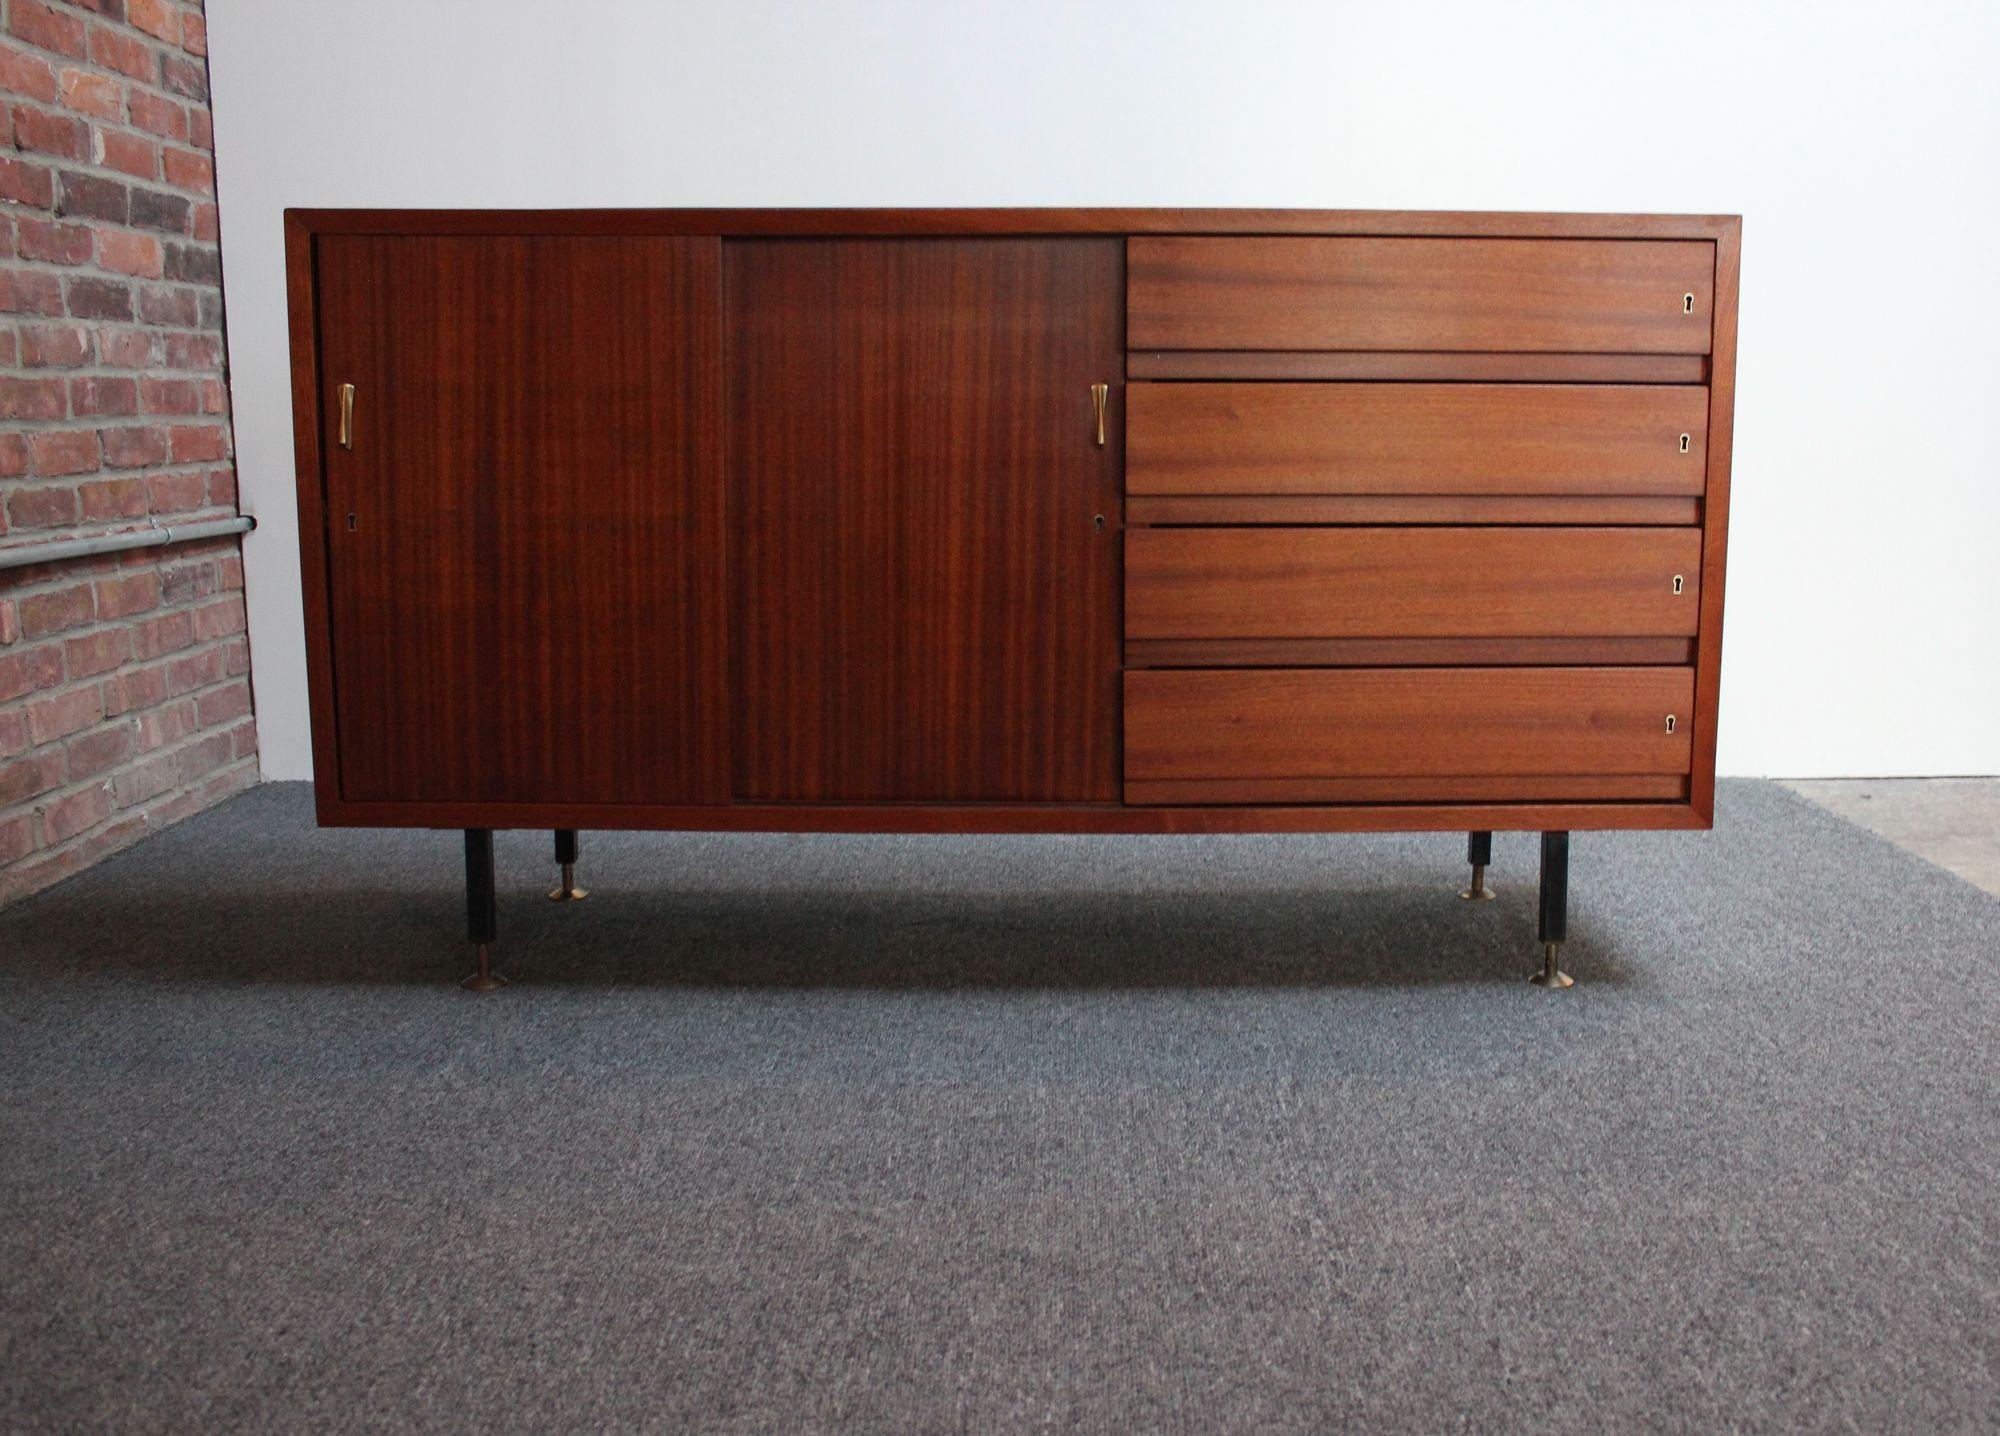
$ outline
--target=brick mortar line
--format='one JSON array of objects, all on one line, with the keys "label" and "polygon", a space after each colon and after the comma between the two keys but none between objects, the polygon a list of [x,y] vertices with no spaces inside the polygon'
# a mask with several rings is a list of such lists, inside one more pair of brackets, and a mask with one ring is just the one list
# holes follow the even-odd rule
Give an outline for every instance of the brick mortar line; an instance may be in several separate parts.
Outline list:
[{"label": "brick mortar line", "polygon": [[[12,763],[64,753],[69,742],[92,732],[121,725],[136,728],[140,715],[154,713],[186,700],[195,700],[239,683],[249,688],[248,670],[170,696],[156,704],[98,720],[72,732],[25,749],[5,761]],[[196,729],[178,739],[82,778],[68,777],[66,761],[64,767],[65,776],[57,786],[24,801],[23,805],[38,812],[94,783],[109,780],[136,764],[176,750],[185,742],[227,730],[241,720],[254,717],[254,706],[212,727]],[[176,651],[171,657],[197,656],[224,645],[227,640],[213,640],[206,644]],[[72,691],[80,691],[90,683],[111,681],[117,675],[115,670],[91,680],[81,680]],[[46,696],[56,694],[63,690],[48,690]]]},{"label": "brick mortar line", "polygon": [[[260,761],[261,751],[254,749],[240,758],[233,756],[225,763],[189,782],[163,791],[152,798],[128,808],[115,808],[101,821],[52,846],[37,848],[11,863],[0,866],[0,890],[4,890],[9,875],[55,862],[120,821],[137,817],[140,821],[128,838],[99,855],[99,860],[128,847],[158,830],[146,804],[154,804],[162,808],[201,790],[223,776],[246,771],[256,773]],[[30,894],[21,891],[3,900],[10,902]],[[228,732],[227,728],[217,728],[212,733]]]},{"label": "brick mortar line", "polygon": [[[205,240],[183,230],[154,230],[128,220],[102,220],[93,214],[58,214],[53,203],[44,210],[40,204],[27,204],[21,200],[0,200],[0,213],[60,224],[80,224],[88,229],[101,225],[110,230],[125,230],[131,234],[152,234],[182,244],[197,244],[206,250],[222,251],[222,237]],[[175,200],[195,200],[201,204],[216,204],[216,196],[195,190],[183,190],[160,180],[146,180],[120,170],[104,170],[104,166],[93,166],[84,160],[68,160],[67,164],[103,171],[86,177],[95,180],[120,180],[128,189],[137,184],[168,192]],[[65,160],[40,160],[40,150],[0,150],[0,158],[28,157],[28,162],[53,170]],[[32,260],[11,255],[7,263],[70,270],[89,268],[84,264],[53,264],[48,260]],[[190,280],[165,280],[170,284],[187,284],[193,288],[221,288]]]},{"label": "brick mortar line", "polygon": [[[47,152],[10,147],[0,151],[0,156],[58,172],[65,169],[85,169],[93,172],[85,177],[113,180],[128,188],[143,187],[193,202],[220,206],[216,193],[187,189],[167,179],[148,179],[89,160],[77,160]],[[182,238],[191,243],[212,247],[219,245],[219,239],[204,239],[187,232],[152,229],[123,221],[58,212],[54,205],[43,207],[30,202],[8,198],[0,200],[0,212],[14,212],[61,221],[92,224],[113,225],[143,233],[162,234]],[[0,96],[11,96],[12,92],[0,90]]]},{"label": "brick mortar line", "polygon": [[[163,276],[132,275],[121,271],[103,269],[94,258],[71,264],[17,255],[4,257],[4,262],[10,269],[32,273],[47,273],[60,276],[81,274],[176,287],[221,292],[221,282],[170,279]],[[88,216],[59,215],[53,210],[0,202],[0,211],[96,230],[100,227],[200,248],[219,254],[219,240],[202,240],[181,232],[160,230]]]},{"label": "brick mortar line", "polygon": [[[87,483],[113,481],[123,478],[142,480],[147,476],[178,476],[194,471],[213,472],[221,468],[235,469],[233,454],[219,459],[135,466],[128,468],[103,468],[58,475],[23,475],[0,481],[0,495],[31,488],[75,489]],[[216,509],[216,517],[240,517],[240,496],[237,508],[216,504],[205,504],[199,509],[159,511],[125,516],[136,524],[140,519],[168,514],[185,515]],[[74,527],[70,525],[31,526],[11,526],[0,539],[4,544],[13,533],[32,533],[38,535],[37,542],[54,537],[52,529]],[[73,420],[35,421],[49,426],[66,425],[64,432],[80,432],[97,426]],[[91,537],[97,530],[84,529],[73,536]],[[41,433],[58,431],[52,427],[23,432]]]},{"label": "brick mortar line", "polygon": [[[38,818],[45,818],[47,809],[68,798],[97,786],[114,783],[117,777],[138,767],[176,756],[195,745],[232,732],[244,723],[255,724],[254,706],[211,727],[195,729],[159,746],[80,779],[65,778],[58,786],[23,802],[22,807]],[[121,808],[114,808],[114,812],[135,810],[170,791]],[[157,712],[184,697],[193,697],[193,690],[143,712]],[[247,686],[247,674],[234,676],[224,682],[242,682]],[[201,692],[215,692],[226,684],[207,685]],[[42,752],[52,745],[44,745],[33,752]],[[232,754],[228,762],[240,761]],[[127,725],[137,730],[135,720]],[[78,736],[89,730],[79,730]]]},{"label": "brick mortar line", "polygon": [[[198,658],[229,647],[234,640],[243,640],[247,649],[247,629],[238,629],[212,639],[197,639],[188,645],[143,658],[128,658],[114,668],[82,677],[67,676],[53,686],[29,691],[8,702],[7,707],[25,712],[26,708],[40,702],[61,697],[115,681],[122,675],[191,658]],[[156,710],[186,694],[175,694],[151,704],[97,720],[98,724],[113,723]],[[60,747],[76,734],[67,734],[62,738],[34,744],[4,761],[11,763],[53,746]],[[249,682],[248,667],[242,673],[228,675],[212,684],[201,685],[202,690],[236,679]]]},{"label": "brick mortar line", "polygon": [[[180,382],[226,381],[226,372],[218,369],[170,368],[166,366],[120,367],[97,363],[69,366],[25,366],[18,364],[0,367],[0,375],[16,380],[51,379],[132,380],[136,382],[147,379]],[[156,417],[177,417],[190,420],[224,418],[225,411],[202,411],[173,413],[144,411],[134,414],[76,414],[76,418],[126,419]],[[65,416],[49,417],[17,416],[5,419],[7,425],[25,428],[31,425],[60,423]],[[75,323],[86,328],[99,321],[67,321],[63,324]]]},{"label": "brick mortar line", "polygon": [[[78,169],[90,171],[90,177],[112,179],[129,186],[141,185],[202,203],[217,204],[216,192],[191,189],[164,177],[164,151],[171,149],[206,160],[213,172],[214,152],[180,144],[129,123],[119,123],[114,128],[137,138],[149,139],[163,153],[161,177],[145,177],[89,158],[78,158],[46,150],[22,148],[17,140],[4,151],[7,158],[53,170]],[[70,109],[57,102],[55,108],[11,90],[0,90],[10,104],[30,105],[48,114],[76,120],[99,129],[111,124],[83,111]],[[0,203],[61,219],[70,217],[17,200],[7,200]]]},{"label": "brick mortar line", "polygon": [[[22,802],[22,807],[38,812],[94,782],[107,781],[138,763],[174,750],[186,741],[226,730],[240,720],[254,717],[254,696],[252,707],[211,728],[197,728],[184,737],[81,778],[69,776],[65,750],[70,742],[95,731],[123,726],[136,729],[140,715],[158,712],[184,700],[195,700],[238,683],[249,689],[248,669],[167,697],[158,703],[100,719],[62,736],[29,747],[5,760],[11,764],[41,757],[63,756],[63,778],[53,787]],[[230,639],[244,637],[238,633],[177,650],[156,660],[145,660],[145,665],[176,659],[202,656],[227,646]],[[43,690],[32,696],[38,698],[57,696],[114,680],[123,668],[75,682],[66,688]]]},{"label": "brick mortar line", "polygon": [[[18,272],[48,274],[59,278],[80,276],[221,294],[221,283],[199,280],[171,279],[164,276],[135,275],[102,268],[95,258],[66,265],[47,260],[26,258],[17,255],[4,258],[7,267]],[[138,235],[158,237],[167,242],[184,242],[214,250],[219,258],[219,245],[212,241],[199,241],[171,232],[116,225],[115,221],[55,216],[53,210],[30,210],[24,212],[37,217],[47,217],[58,223],[72,223],[86,228],[117,227]],[[90,322],[106,323],[127,322],[137,325],[144,321],[95,320]],[[186,326],[163,324],[159,328],[181,329]],[[68,316],[36,316],[50,320]],[[7,311],[16,314],[28,314],[32,311]],[[192,332],[221,332],[198,329]]]},{"label": "brick mortar line", "polygon": [[[242,596],[242,588],[230,588],[110,619],[92,618],[89,622],[55,630],[32,639],[22,638],[8,648],[15,654],[35,652],[47,647],[59,647],[75,639],[95,636],[107,631],[126,631],[143,622]],[[247,627],[234,633],[194,642],[186,647],[142,658],[134,657],[104,674],[69,677],[65,661],[65,678],[56,684],[7,701],[7,706],[29,699],[32,695],[53,693],[73,684],[94,681],[133,665],[150,663],[247,633]],[[28,597],[81,585],[75,582],[60,583],[48,588],[37,587]],[[144,572],[139,567],[129,572]],[[81,581],[94,584],[97,579]]]},{"label": "brick mortar line", "polygon": [[[149,368],[121,369],[92,365],[72,368],[0,366],[0,376],[11,379],[68,378],[97,380],[144,379],[197,383],[209,380],[226,380],[222,372],[211,370]],[[35,426],[54,426],[101,418],[108,422],[100,427],[111,427],[110,420],[179,419],[191,422],[202,420],[219,421],[227,417],[227,408],[221,411],[171,412],[141,411],[137,413],[106,414],[74,413],[48,418],[13,417],[0,421],[22,432],[32,432]]]},{"label": "brick mortar line", "polygon": [[[58,85],[62,69],[75,69],[114,81],[123,87],[140,87],[153,96],[190,111],[198,108],[212,114],[212,96],[198,99],[170,90],[158,82],[142,79],[104,65],[91,57],[75,58],[32,42],[11,30],[11,6],[5,17],[9,23],[0,40],[16,49],[47,60],[58,71]],[[114,21],[91,11],[75,16],[86,24],[86,51],[89,26],[102,25],[133,37],[157,52],[177,56],[199,66],[208,80],[209,55],[197,54],[121,20]],[[47,109],[51,104],[62,113],[95,119],[86,112],[70,110],[59,101],[43,102],[22,94],[18,99]],[[129,121],[119,122],[121,126],[166,142],[166,138],[132,125]],[[182,15],[206,11],[178,10]],[[76,13],[64,8],[58,14]],[[202,154],[213,150],[196,150]]]},{"label": "brick mortar line", "polygon": [[[96,364],[67,367],[47,366],[27,367],[18,365],[0,367],[0,374],[12,378],[33,378],[40,377],[94,379],[155,379],[197,382],[208,380],[226,380],[226,372],[221,370],[158,367],[120,368]],[[60,418],[14,418],[4,421],[11,425],[25,426],[63,422]],[[73,415],[77,418],[144,418],[150,415],[138,414]],[[221,419],[227,413],[226,409],[218,413],[181,414],[176,417]]]},{"label": "brick mortar line", "polygon": [[[175,368],[164,366],[119,367],[96,363],[72,366],[27,366],[17,362],[12,365],[0,366],[1,373],[30,375],[66,375],[96,378],[118,378],[139,375],[155,375],[160,377],[187,376],[202,378],[223,378],[229,373],[226,368],[207,369]],[[221,334],[220,330],[188,330],[176,326],[150,325],[140,321],[81,319],[71,315],[33,315],[10,313],[0,317],[0,324],[19,317],[22,324],[67,325],[86,327],[113,325],[153,333],[176,334]]]},{"label": "brick mortar line", "polygon": [[[113,786],[117,777],[143,765],[180,756],[186,749],[221,735],[229,735],[245,723],[255,725],[254,708],[235,715],[212,728],[197,729],[179,739],[80,780],[73,781],[24,801],[12,815],[36,818],[41,834],[46,837],[47,812],[59,803],[98,787]],[[15,866],[55,854],[119,817],[142,813],[150,805],[167,802],[190,791],[229,766],[257,761],[257,748],[239,757],[234,752],[233,739],[230,756],[215,769],[127,805],[118,805],[114,789],[112,810],[99,823],[53,843],[35,848],[10,864],[0,865],[0,879]]]},{"label": "brick mortar line", "polygon": [[[135,413],[107,414],[73,414],[48,418],[16,417],[4,421],[24,432],[34,431],[33,426],[78,426],[74,421],[105,420],[93,427],[110,428],[134,426],[145,427],[150,422],[179,420],[185,425],[224,422],[227,411],[142,411]],[[0,368],[0,374],[10,378],[21,378],[156,379],[178,382],[198,382],[222,377],[212,371],[112,369],[93,366],[88,369],[36,368],[32,369]]]},{"label": "brick mortar line", "polygon": [[[212,379],[227,380],[226,369],[189,368],[165,366],[121,367],[95,363],[66,366],[47,365],[28,366],[17,363],[0,367],[0,372],[12,377],[63,377],[97,379],[156,378],[198,381]],[[48,322],[85,327],[109,321],[80,321],[69,318],[59,321],[49,315]],[[14,419],[8,423],[29,424],[56,420]],[[107,417],[134,417],[129,415],[108,415]]]},{"label": "brick mortar line", "polygon": [[[78,316],[70,313],[50,314],[27,310],[0,311],[0,322],[12,321],[21,324],[96,326],[111,326],[144,331],[149,333],[223,336],[223,329],[148,321],[136,315],[129,319]],[[47,365],[26,372],[70,372],[103,370],[107,376],[127,375],[146,371],[141,369],[108,367],[101,365],[77,366],[76,371]],[[178,287],[220,295],[220,287],[165,280],[122,276],[132,282]],[[114,273],[79,266],[57,273],[97,279],[121,277]],[[219,368],[212,370],[181,370],[177,372],[217,375],[227,372]],[[9,369],[27,368],[18,362]]]},{"label": "brick mortar line", "polygon": [[[227,422],[227,412],[144,412],[133,414],[73,414],[48,418],[17,418],[4,421],[25,434],[50,432],[59,427],[70,430],[87,428],[108,429],[159,427],[215,427]],[[136,474],[190,467],[205,463],[212,466],[230,461],[230,454],[218,458],[133,466],[129,471]],[[148,371],[126,370],[76,376],[90,378],[121,378],[144,374]],[[15,377],[14,371],[0,370],[6,377]],[[80,474],[57,476],[82,479]],[[33,370],[30,374],[42,374],[49,371]],[[0,484],[11,483],[14,479],[3,479]],[[16,478],[36,477],[22,474]]]},{"label": "brick mortar line", "polygon": [[[35,689],[8,700],[5,707],[12,708],[94,683],[103,682],[129,670],[172,660],[227,644],[232,638],[247,638],[247,627],[206,639],[196,638],[185,646],[142,657],[130,656],[113,668],[89,675],[69,675],[65,661],[64,677],[52,686]],[[124,631],[146,621],[186,612],[242,594],[242,589],[227,589],[209,595],[129,615],[124,619],[105,620],[63,629],[34,640],[25,640],[13,647],[15,652],[31,652],[50,647],[60,647],[72,640],[109,631]]]},{"label": "brick mortar line", "polygon": [[[12,763],[65,751],[68,743],[93,731],[121,725],[136,727],[140,715],[157,712],[185,700],[195,700],[238,683],[249,686],[248,669],[164,698],[159,703],[96,720],[82,728],[24,749],[5,761]],[[96,781],[105,781],[136,763],[171,751],[187,739],[223,731],[239,720],[254,716],[254,707],[211,728],[199,728],[184,737],[83,778],[69,777],[64,763],[65,777],[57,786],[24,801],[38,810]],[[203,655],[227,645],[230,639],[243,637],[239,632],[222,639],[210,640],[145,663]],[[59,689],[44,690],[32,696],[37,698],[57,696],[66,691],[82,691],[90,685],[112,681],[121,670],[113,670]]]},{"label": "brick mortar line", "polygon": [[[242,588],[216,589],[207,594],[108,619],[93,616],[89,622],[54,630],[32,639],[23,637],[8,647],[15,653],[23,653],[108,631],[123,631],[148,620],[243,596]],[[16,597],[17,593],[29,598],[65,589],[94,584],[101,579],[119,575],[106,573],[80,580],[61,579],[51,580],[47,586],[37,584],[31,589],[9,590],[7,597]],[[51,689],[34,690],[39,693],[52,692],[70,682],[86,682],[104,675],[90,675],[80,678],[66,679]],[[161,654],[151,658],[130,660],[136,663],[151,662],[169,655]],[[224,635],[217,639],[197,640],[196,645],[217,642],[231,635]],[[136,566],[125,572],[125,576],[145,570]],[[232,555],[218,554],[212,557],[219,559]],[[189,649],[172,650],[181,654]]]},{"label": "brick mortar line", "polygon": [[[72,366],[28,366],[17,364],[0,366],[0,375],[24,378],[43,377],[103,379],[147,378],[199,380],[228,378],[226,369],[175,368],[166,366],[118,367],[96,363]],[[121,321],[78,320],[68,316],[44,316],[45,323],[85,327]],[[57,423],[57,419],[16,418],[5,420],[10,425],[30,425],[40,423]],[[160,333],[156,327],[134,323],[132,327]],[[134,415],[106,415],[107,419]]]}]

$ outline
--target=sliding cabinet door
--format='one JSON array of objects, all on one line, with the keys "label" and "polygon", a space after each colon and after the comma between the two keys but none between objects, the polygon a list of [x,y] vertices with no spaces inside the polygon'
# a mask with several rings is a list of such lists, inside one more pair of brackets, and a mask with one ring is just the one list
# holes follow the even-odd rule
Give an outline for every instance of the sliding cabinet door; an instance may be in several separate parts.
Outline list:
[{"label": "sliding cabinet door", "polygon": [[[742,240],[725,246],[735,714],[734,773],[737,798],[764,801],[1116,801],[1118,796],[1119,554],[1123,243],[1115,239]],[[1092,385],[1111,388],[1101,436]]]},{"label": "sliding cabinet door", "polygon": [[715,239],[322,236],[316,250],[339,781],[348,801],[665,803],[727,799],[727,669],[720,427],[719,244]]}]

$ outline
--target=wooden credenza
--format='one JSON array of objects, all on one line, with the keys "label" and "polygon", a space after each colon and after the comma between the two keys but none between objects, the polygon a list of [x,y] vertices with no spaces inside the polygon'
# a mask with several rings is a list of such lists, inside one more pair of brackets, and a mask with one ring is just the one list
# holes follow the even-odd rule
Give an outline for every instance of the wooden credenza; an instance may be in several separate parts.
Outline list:
[{"label": "wooden credenza", "polygon": [[1121,833],[1459,829],[1480,865],[1493,829],[1543,831],[1543,940],[1562,940],[1568,832],[1706,827],[1712,818],[1740,225],[1734,217],[1133,210],[436,212],[290,210],[287,221],[301,545],[320,821],[466,829],[473,933],[484,967],[492,930],[491,830],[548,827],[571,874],[578,828]]}]

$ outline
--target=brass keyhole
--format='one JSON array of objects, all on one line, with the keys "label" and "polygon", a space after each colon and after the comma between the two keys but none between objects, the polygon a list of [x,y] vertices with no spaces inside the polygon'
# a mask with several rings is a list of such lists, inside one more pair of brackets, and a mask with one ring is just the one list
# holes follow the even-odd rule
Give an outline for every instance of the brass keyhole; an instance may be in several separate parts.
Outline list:
[{"label": "brass keyhole", "polygon": [[1679,437],[1679,451],[1684,454],[1689,453],[1691,448],[1691,435],[1688,433],[1682,433]]},{"label": "brass keyhole", "polygon": [[1103,530],[1106,523],[1105,515],[1099,514],[1094,516],[1093,521],[1094,529],[1099,532]]},{"label": "brass keyhole", "polygon": [[1665,729],[1666,733],[1671,734],[1675,732],[1676,728],[1676,715],[1668,714],[1665,720]]},{"label": "brass keyhole", "polygon": [[1695,296],[1693,292],[1687,292],[1684,296],[1683,304],[1684,314],[1690,315],[1694,314]]},{"label": "brass keyhole", "polygon": [[355,532],[357,528],[357,522],[356,515],[351,512],[346,515],[346,527],[349,532]]},{"label": "brass keyhole", "polygon": [[1683,593],[1684,585],[1684,579],[1683,575],[1677,574],[1672,577],[1672,594],[1679,595]]}]

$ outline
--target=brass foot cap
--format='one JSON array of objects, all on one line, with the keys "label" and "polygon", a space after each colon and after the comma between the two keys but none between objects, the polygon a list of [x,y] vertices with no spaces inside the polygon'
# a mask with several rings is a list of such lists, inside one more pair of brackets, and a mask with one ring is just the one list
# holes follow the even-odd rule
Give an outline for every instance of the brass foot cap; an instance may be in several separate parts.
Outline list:
[{"label": "brass foot cap", "polygon": [[549,900],[558,902],[569,901],[580,901],[588,896],[588,890],[575,887],[553,889],[547,895]]},{"label": "brass foot cap", "polygon": [[1496,898],[1495,892],[1489,887],[1482,886],[1477,889],[1462,890],[1459,895],[1461,899],[1471,901],[1490,901]]},{"label": "brass foot cap", "polygon": [[1545,972],[1539,972],[1532,975],[1529,980],[1535,985],[1559,990],[1573,986],[1575,980],[1566,973],[1558,971],[1552,974]]},{"label": "brass foot cap", "polygon": [[497,990],[507,985],[507,979],[496,973],[480,973],[476,972],[461,979],[461,986],[469,991],[481,992]]}]

